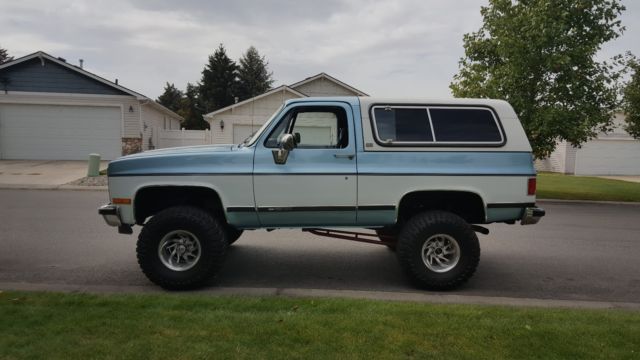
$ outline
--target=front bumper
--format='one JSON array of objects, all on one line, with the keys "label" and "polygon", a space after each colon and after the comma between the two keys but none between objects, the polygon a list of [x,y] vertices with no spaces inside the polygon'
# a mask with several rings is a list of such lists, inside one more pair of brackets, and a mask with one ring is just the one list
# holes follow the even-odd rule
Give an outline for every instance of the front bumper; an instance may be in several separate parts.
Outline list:
[{"label": "front bumper", "polygon": [[113,226],[119,227],[123,225],[120,214],[119,207],[111,204],[107,204],[100,207],[98,211],[100,215],[102,215],[105,221],[108,225]]},{"label": "front bumper", "polygon": [[524,209],[523,214],[521,218],[521,225],[526,225],[535,224],[539,222],[539,221],[546,213],[544,209],[535,207],[528,207]]}]

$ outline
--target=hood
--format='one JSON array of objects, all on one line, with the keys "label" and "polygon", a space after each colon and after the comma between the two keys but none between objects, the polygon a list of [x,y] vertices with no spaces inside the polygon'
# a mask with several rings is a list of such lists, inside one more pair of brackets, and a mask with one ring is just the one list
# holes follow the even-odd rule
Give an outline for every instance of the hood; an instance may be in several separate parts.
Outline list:
[{"label": "hood", "polygon": [[241,147],[230,145],[211,145],[169,148],[143,152],[122,157],[109,163],[107,174],[111,177],[128,176],[154,176],[177,175],[201,175],[251,172],[253,164],[253,148]]},{"label": "hood", "polygon": [[166,148],[146,151],[124,156],[115,160],[116,161],[138,158],[144,158],[156,156],[162,156],[180,154],[189,154],[205,152],[207,153],[211,152],[232,151],[238,146],[233,144],[218,144],[216,145],[204,145],[190,146]]}]

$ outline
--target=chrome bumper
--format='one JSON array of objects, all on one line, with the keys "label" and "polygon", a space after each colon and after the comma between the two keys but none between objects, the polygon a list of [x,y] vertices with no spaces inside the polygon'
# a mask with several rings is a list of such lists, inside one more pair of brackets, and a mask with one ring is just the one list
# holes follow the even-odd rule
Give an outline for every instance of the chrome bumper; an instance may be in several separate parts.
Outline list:
[{"label": "chrome bumper", "polygon": [[540,219],[544,216],[545,216],[545,210],[541,208],[533,207],[527,207],[529,208],[525,208],[521,219],[521,225],[527,225],[534,224],[538,223]]},{"label": "chrome bumper", "polygon": [[117,205],[108,204],[100,207],[98,211],[100,215],[102,215],[105,221],[108,225],[113,226],[119,227],[123,225],[120,215],[119,208]]}]

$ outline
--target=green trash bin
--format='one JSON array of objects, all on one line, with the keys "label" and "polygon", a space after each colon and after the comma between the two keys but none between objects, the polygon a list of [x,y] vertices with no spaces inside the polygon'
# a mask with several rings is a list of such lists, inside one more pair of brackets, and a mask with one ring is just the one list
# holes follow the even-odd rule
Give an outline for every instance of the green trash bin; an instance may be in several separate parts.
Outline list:
[{"label": "green trash bin", "polygon": [[100,154],[97,154],[93,153],[89,155],[88,170],[88,177],[94,177],[99,176],[100,158]]}]

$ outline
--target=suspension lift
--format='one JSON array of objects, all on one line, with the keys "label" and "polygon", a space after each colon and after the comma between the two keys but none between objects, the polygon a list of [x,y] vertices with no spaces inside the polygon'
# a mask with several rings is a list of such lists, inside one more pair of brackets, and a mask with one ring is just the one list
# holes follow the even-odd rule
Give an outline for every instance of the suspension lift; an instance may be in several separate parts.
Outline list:
[{"label": "suspension lift", "polygon": [[[396,244],[397,239],[391,236],[380,236],[375,233],[367,233],[333,229],[313,228],[303,228],[302,232],[308,232],[315,235],[323,237],[334,238],[352,241],[375,244],[388,246],[392,246]],[[489,234],[489,229],[478,225],[471,225],[474,231],[487,235]]]},{"label": "suspension lift", "polygon": [[311,233],[318,236],[325,237],[361,242],[388,246],[396,244],[393,237],[383,236],[381,237],[386,240],[380,240],[380,238],[377,234],[373,233],[356,232],[352,231],[338,230],[333,229],[311,228],[303,228],[302,231]]}]

